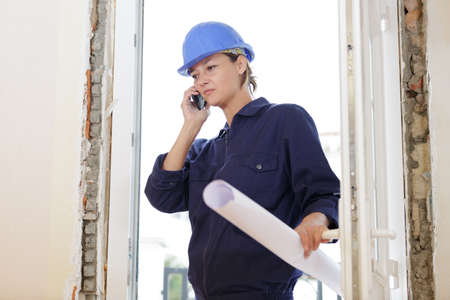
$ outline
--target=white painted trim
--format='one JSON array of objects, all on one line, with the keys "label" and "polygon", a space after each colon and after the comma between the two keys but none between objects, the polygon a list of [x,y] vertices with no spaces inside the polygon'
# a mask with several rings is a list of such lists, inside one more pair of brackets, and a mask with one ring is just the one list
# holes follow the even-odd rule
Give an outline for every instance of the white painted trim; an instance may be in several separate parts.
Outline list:
[{"label": "white painted trim", "polygon": [[139,232],[140,200],[140,176],[141,154],[141,132],[142,96],[143,42],[143,22],[144,0],[136,0],[135,5],[135,9],[136,17],[135,22],[134,47],[136,58],[134,64],[135,69],[134,73],[136,77],[134,83],[134,91],[132,132],[132,172],[131,207],[129,216],[130,220],[129,237],[129,265],[128,274],[130,274],[129,280],[128,299],[138,299],[138,266]]},{"label": "white painted trim", "polygon": [[[400,90],[397,4],[395,0],[382,0],[374,2],[367,0],[354,0],[353,6],[354,83],[355,89],[355,137],[357,217],[359,256],[358,290],[360,299],[406,299],[406,261],[403,189],[403,167],[402,163]],[[390,274],[398,264],[398,287],[389,287]],[[396,236],[391,241],[386,238]],[[370,234],[379,232],[387,234]]]},{"label": "white painted trim", "polygon": [[136,299],[137,291],[137,241],[138,237],[137,228],[139,212],[139,173],[140,129],[140,98],[141,94],[140,81],[141,75],[140,48],[135,46],[135,36],[140,23],[140,0],[116,2],[115,38],[114,57],[114,89],[113,93],[115,101],[111,107],[112,119],[111,177],[110,190],[110,201],[108,247],[107,289],[106,294],[108,300]]},{"label": "white painted trim", "polygon": [[341,165],[342,171],[341,178],[341,197],[339,205],[339,236],[341,248],[341,288],[345,299],[352,299],[352,229],[351,206],[352,197],[351,188],[350,145],[349,103],[348,60],[348,45],[347,36],[349,29],[347,26],[348,22],[347,7],[351,2],[347,0],[339,0],[339,38],[340,60],[340,97],[341,105],[340,109],[341,117]]},{"label": "white painted trim", "polygon": [[[379,217],[378,227],[388,228],[395,233],[396,239],[382,239],[380,245],[384,256],[380,261],[381,267],[387,279],[388,292],[390,299],[407,299],[406,248],[405,209],[403,175],[403,164],[401,104],[400,73],[398,9],[397,2],[392,0],[384,0],[379,3],[377,11],[378,18],[373,26],[379,29],[378,36],[378,44],[375,55],[380,58],[378,78],[379,88],[375,87],[375,93],[379,92],[378,99],[375,103],[379,105],[374,107],[376,116],[375,129],[378,133],[376,139],[376,153],[379,162],[377,168],[377,187],[379,203],[378,211],[383,220]],[[392,261],[398,262],[398,288],[389,284],[390,268]]]},{"label": "white painted trim", "polygon": [[365,112],[363,104],[367,97],[364,92],[368,90],[365,87],[367,79],[367,73],[364,68],[364,56],[366,48],[363,42],[367,33],[364,30],[364,16],[361,3],[357,0],[352,2],[352,28],[353,50],[354,88],[354,98],[355,104],[354,108],[355,122],[354,130],[355,134],[355,165],[357,208],[357,228],[359,256],[358,265],[359,265],[358,284],[358,289],[359,295],[353,295],[361,299],[368,299],[369,287],[369,277],[370,279],[368,260],[365,258],[370,257],[369,249],[370,239],[368,235],[368,228],[367,205],[366,201],[367,197],[366,188],[366,154],[365,135],[367,131],[365,127]]}]

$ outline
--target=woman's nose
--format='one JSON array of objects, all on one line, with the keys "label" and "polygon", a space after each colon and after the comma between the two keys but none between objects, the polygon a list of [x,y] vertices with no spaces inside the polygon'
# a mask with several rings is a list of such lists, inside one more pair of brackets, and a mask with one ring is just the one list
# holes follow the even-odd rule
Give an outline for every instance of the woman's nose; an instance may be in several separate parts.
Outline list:
[{"label": "woman's nose", "polygon": [[205,74],[199,74],[197,83],[202,86],[207,84],[209,80]]}]

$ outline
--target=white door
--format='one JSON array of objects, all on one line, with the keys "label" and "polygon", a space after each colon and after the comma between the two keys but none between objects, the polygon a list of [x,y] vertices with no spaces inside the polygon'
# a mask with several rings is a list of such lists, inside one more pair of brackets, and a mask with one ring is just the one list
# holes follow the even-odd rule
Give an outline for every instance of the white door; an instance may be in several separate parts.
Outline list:
[{"label": "white door", "polygon": [[393,0],[342,0],[340,5],[341,29],[341,48],[342,148],[343,176],[342,185],[342,202],[340,206],[340,217],[343,260],[342,281],[345,299],[407,299],[406,286],[405,212],[401,125],[401,111],[400,90],[397,1]]}]

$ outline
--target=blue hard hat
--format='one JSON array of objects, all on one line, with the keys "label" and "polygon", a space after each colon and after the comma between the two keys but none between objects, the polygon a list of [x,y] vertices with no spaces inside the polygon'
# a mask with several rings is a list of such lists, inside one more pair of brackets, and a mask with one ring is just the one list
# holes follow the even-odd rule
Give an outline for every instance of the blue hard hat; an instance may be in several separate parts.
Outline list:
[{"label": "blue hard hat", "polygon": [[177,70],[182,75],[189,76],[189,69],[203,59],[220,51],[235,48],[240,48],[244,49],[247,58],[250,63],[254,59],[254,53],[252,47],[243,41],[242,37],[229,25],[219,22],[214,22],[205,22],[195,25],[186,35],[183,45],[183,53],[184,65]]}]

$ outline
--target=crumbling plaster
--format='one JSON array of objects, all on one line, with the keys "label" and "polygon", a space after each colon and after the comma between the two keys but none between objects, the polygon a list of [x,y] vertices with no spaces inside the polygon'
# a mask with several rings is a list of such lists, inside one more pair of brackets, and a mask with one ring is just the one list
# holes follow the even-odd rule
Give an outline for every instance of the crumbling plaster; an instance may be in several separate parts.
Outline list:
[{"label": "crumbling plaster", "polygon": [[83,118],[81,164],[81,174],[80,188],[82,207],[82,224],[81,245],[82,249],[80,269],[81,277],[79,285],[74,287],[74,297],[90,300],[99,299],[106,299],[107,250],[108,236],[109,204],[109,189],[112,117],[110,106],[112,102],[113,80],[112,76],[113,72],[114,16],[115,1],[106,0],[91,0],[89,11],[89,29],[88,66],[85,73],[85,95],[83,101]]},{"label": "crumbling plaster", "polygon": [[405,168],[404,172],[406,189],[406,215],[408,236],[407,240],[409,299],[426,300],[434,298],[433,229],[431,202],[431,174],[429,128],[429,114],[428,74],[426,64],[426,8],[421,0],[399,0],[400,16],[401,76],[403,135],[403,143]]}]

